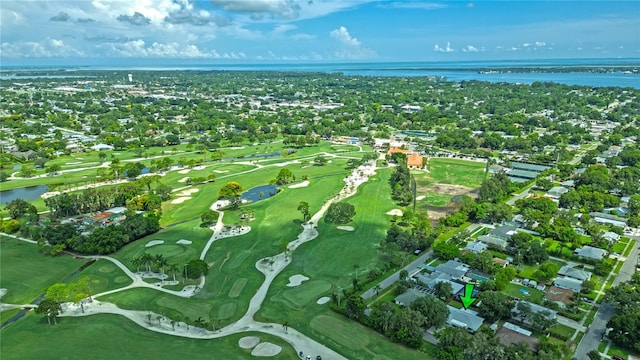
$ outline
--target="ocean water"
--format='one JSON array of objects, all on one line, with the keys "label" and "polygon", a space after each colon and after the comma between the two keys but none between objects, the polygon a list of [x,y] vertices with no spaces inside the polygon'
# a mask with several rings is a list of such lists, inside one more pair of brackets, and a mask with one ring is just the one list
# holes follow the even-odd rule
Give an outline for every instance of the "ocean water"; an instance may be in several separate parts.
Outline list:
[{"label": "ocean water", "polygon": [[[93,70],[160,71],[177,70],[244,71],[280,71],[334,73],[358,76],[410,77],[423,76],[433,76],[442,77],[452,81],[475,80],[495,82],[531,84],[535,81],[597,87],[629,87],[640,89],[640,72],[628,73],[621,71],[603,73],[591,72],[538,72],[484,73],[477,70],[496,70],[512,68],[559,68],[576,70],[598,67],[610,69],[620,68],[622,70],[633,67],[640,70],[640,59],[547,59],[541,60],[480,61],[450,62],[403,62],[295,63],[267,63],[253,64],[249,63],[215,64],[158,63],[141,65],[139,62],[131,65],[67,67],[68,74],[62,75],[58,73],[52,76],[41,75],[37,77],[77,77],[76,70]],[[0,76],[0,79],[25,79],[29,76]],[[3,70],[12,70],[10,66]],[[56,71],[62,68],[56,67]]]}]

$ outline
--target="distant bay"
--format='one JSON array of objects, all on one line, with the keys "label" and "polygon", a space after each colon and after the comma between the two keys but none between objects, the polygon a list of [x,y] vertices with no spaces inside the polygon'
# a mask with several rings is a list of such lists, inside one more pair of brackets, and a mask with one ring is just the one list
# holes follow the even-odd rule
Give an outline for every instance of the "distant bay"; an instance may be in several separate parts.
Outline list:
[{"label": "distant bay", "polygon": [[[58,71],[62,69],[71,72],[67,75],[75,77],[74,71],[109,70],[146,71],[196,70],[203,71],[264,71],[341,73],[346,75],[363,76],[404,77],[431,76],[444,78],[450,81],[463,81],[474,80],[496,82],[530,84],[534,82],[552,82],[570,85],[601,87],[628,87],[640,89],[640,59],[557,59],[551,60],[472,61],[460,62],[387,62],[335,63],[266,63],[254,64],[248,63],[212,64],[159,63],[144,65],[138,63],[127,65],[41,68],[40,70]],[[3,67],[4,72],[15,70],[14,74],[19,76],[0,76],[0,79],[27,79],[29,71],[36,71],[34,68],[17,70],[17,68]],[[46,75],[66,76],[57,72]]]}]

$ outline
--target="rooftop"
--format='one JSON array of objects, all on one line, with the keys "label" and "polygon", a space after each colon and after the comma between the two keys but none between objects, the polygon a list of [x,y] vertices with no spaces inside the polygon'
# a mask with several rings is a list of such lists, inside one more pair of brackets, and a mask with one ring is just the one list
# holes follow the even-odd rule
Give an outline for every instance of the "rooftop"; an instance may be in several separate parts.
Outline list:
[{"label": "rooftop", "polygon": [[469,310],[458,309],[451,306],[447,305],[449,311],[449,315],[447,320],[447,324],[453,326],[466,328],[469,331],[474,332],[483,324],[484,318],[478,316],[473,312]]},{"label": "rooftop", "polygon": [[586,271],[574,268],[568,265],[565,265],[560,268],[558,272],[558,275],[560,275],[576,279],[582,281],[587,280],[591,278],[591,273],[590,273]]},{"label": "rooftop", "polygon": [[589,246],[585,246],[579,250],[575,250],[575,253],[579,256],[587,258],[595,259],[596,260],[600,260],[606,255],[607,251],[602,249]]}]

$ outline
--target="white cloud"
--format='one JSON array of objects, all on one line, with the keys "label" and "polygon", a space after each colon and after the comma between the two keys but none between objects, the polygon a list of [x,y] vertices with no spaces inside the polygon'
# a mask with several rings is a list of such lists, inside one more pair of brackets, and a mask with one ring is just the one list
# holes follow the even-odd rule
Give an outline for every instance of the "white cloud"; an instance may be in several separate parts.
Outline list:
[{"label": "white cloud", "polygon": [[542,47],[546,46],[546,42],[540,41],[536,41],[535,44],[538,47]]},{"label": "white cloud", "polygon": [[62,40],[47,37],[44,41],[38,42],[33,41],[17,42],[12,43],[8,42],[3,42],[0,47],[0,57],[13,58],[51,57],[65,57],[84,56],[83,52],[67,44]]},{"label": "white cloud", "polygon": [[214,50],[208,52],[200,50],[195,44],[189,44],[182,46],[176,42],[166,43],[153,42],[150,46],[146,45],[145,41],[140,39],[119,43],[104,43],[97,46],[106,49],[110,56],[137,58],[218,58],[222,57]]},{"label": "white cloud", "polygon": [[343,26],[342,26],[329,32],[330,36],[338,41],[340,46],[339,48],[335,50],[333,56],[338,59],[346,60],[365,59],[375,58],[377,55],[375,51],[369,48],[363,47],[361,41],[356,38],[351,36],[348,30]]},{"label": "white cloud", "polygon": [[479,52],[480,50],[472,45],[468,45],[461,50],[464,52]]},{"label": "white cloud", "polygon": [[452,48],[450,44],[450,42],[447,42],[445,47],[444,48],[437,44],[434,46],[434,51],[437,52],[450,53],[455,51],[456,50]]},{"label": "white cloud", "polygon": [[340,28],[332,30],[330,33],[331,37],[338,40],[339,41],[344,45],[351,46],[360,46],[360,42],[358,39],[351,36],[348,31],[344,26],[340,26]]},{"label": "white cloud", "polygon": [[291,38],[295,40],[311,40],[316,38],[316,36],[304,33],[297,33],[291,36]]},{"label": "white cloud", "polygon": [[525,47],[525,48],[530,46],[532,44],[528,43],[523,43],[522,46]]},{"label": "white cloud", "polygon": [[272,32],[275,34],[282,34],[295,29],[297,28],[297,26],[290,24],[280,24],[276,26],[275,26]]},{"label": "white cloud", "polygon": [[300,6],[297,1],[289,0],[211,0],[211,2],[227,11],[253,14],[256,19],[260,17],[264,13],[274,16],[281,17],[288,19],[294,19],[300,17]]}]

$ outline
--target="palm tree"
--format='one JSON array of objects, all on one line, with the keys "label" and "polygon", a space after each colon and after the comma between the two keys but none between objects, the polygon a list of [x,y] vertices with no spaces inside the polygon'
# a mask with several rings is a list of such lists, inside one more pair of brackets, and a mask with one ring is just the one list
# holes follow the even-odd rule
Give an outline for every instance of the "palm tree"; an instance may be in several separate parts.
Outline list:
[{"label": "palm tree", "polygon": [[161,254],[157,254],[154,259],[154,263],[159,269],[160,270],[162,275],[164,275],[164,268],[169,265],[169,263],[167,259]]},{"label": "palm tree", "polygon": [[153,263],[154,259],[154,258],[151,254],[147,253],[144,253],[141,257],[141,264],[145,265],[147,272],[151,272],[151,264]]},{"label": "palm tree", "polygon": [[179,268],[178,264],[172,263],[168,265],[167,271],[171,272],[173,276],[173,281],[176,282],[176,273],[178,272]]},{"label": "palm tree", "polygon": [[200,316],[196,321],[195,319],[194,325],[197,327],[201,328],[205,326],[205,322]]},{"label": "palm tree", "polygon": [[136,267],[136,271],[139,272],[139,268],[142,263],[143,263],[142,258],[141,256],[138,256],[131,259],[131,261],[132,265]]},{"label": "palm tree", "polygon": [[381,284],[376,284],[378,285],[374,286],[374,289],[376,293],[376,295],[379,295],[379,293],[382,289],[383,288],[379,285]]}]

